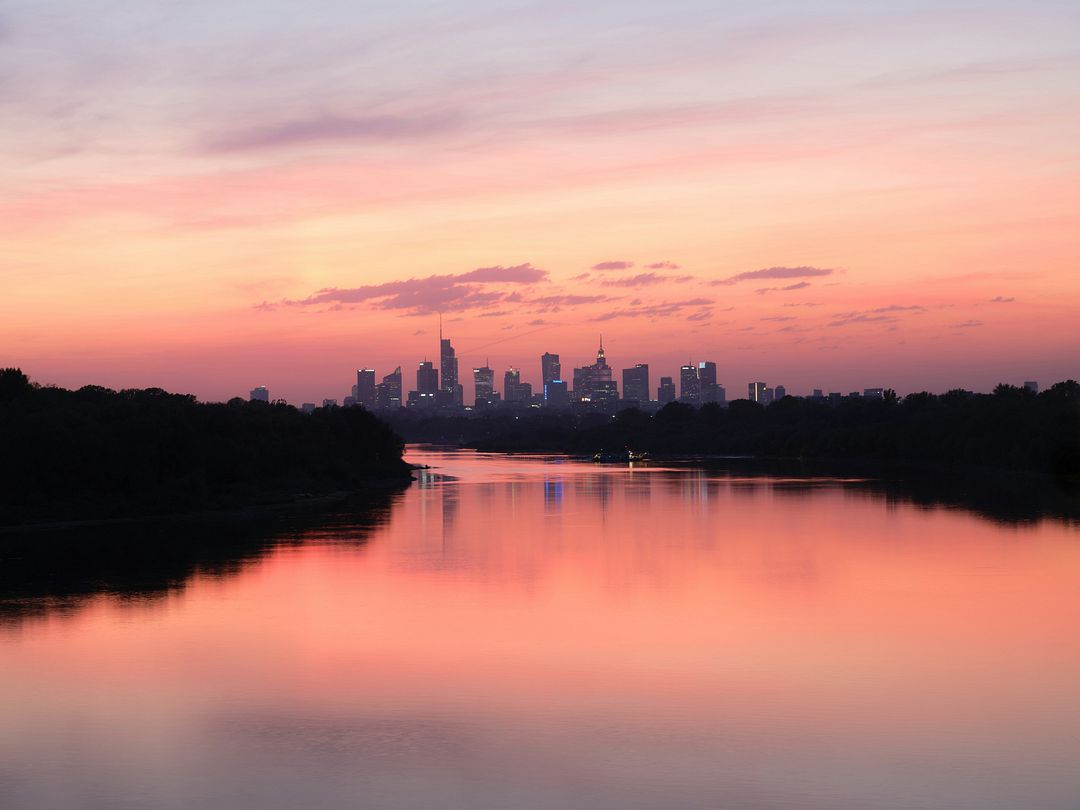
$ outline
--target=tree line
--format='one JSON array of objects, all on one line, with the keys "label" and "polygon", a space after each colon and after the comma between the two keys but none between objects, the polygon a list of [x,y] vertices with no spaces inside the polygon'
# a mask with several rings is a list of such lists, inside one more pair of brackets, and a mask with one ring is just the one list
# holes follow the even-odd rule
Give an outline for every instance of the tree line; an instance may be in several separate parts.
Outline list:
[{"label": "tree line", "polygon": [[719,455],[751,455],[767,457],[901,462],[936,467],[971,466],[1045,472],[1066,476],[1080,476],[1080,384],[1070,379],[1037,394],[1019,386],[999,385],[991,395],[955,390],[944,394],[916,393],[901,398],[890,392],[882,399],[849,397],[836,404],[789,396],[766,407],[748,400],[733,400],[724,407],[711,403],[698,407],[678,402],[670,403],[652,415],[633,408],[614,415],[553,413],[542,411],[495,412],[479,417],[398,417],[393,424],[410,441],[446,441],[491,451],[555,451],[581,455],[632,448],[656,454]]},{"label": "tree line", "polygon": [[278,501],[301,493],[318,494],[349,490],[377,479],[408,480],[409,468],[402,459],[404,442],[386,423],[361,408],[324,408],[307,415],[290,406],[233,399],[226,403],[199,403],[194,397],[153,388],[116,391],[93,385],[74,390],[35,385],[18,369],[1,369],[0,374],[0,527],[29,521],[104,518],[225,508]]}]

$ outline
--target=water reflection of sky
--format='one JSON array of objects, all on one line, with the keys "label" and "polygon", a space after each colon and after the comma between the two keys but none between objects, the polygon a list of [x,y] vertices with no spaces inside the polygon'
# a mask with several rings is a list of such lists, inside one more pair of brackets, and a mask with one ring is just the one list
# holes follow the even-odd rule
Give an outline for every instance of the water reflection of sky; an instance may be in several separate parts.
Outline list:
[{"label": "water reflection of sky", "polygon": [[[20,605],[0,632],[0,690],[10,697],[0,729],[0,806],[7,808],[110,807],[621,808],[970,808],[1072,810],[1080,796],[1073,744],[1080,733],[1080,707],[1074,699],[1080,666],[1074,631],[1080,619],[1080,532],[1060,520],[999,523],[961,508],[923,505],[864,482],[785,474],[762,478],[735,470],[618,467],[568,461],[430,453],[414,487],[385,499],[374,512],[344,511],[248,538],[231,557],[217,541],[179,546],[155,590],[151,558],[122,573],[96,569],[101,587],[55,574],[21,590]],[[58,595],[76,596],[72,609],[50,609]]]}]

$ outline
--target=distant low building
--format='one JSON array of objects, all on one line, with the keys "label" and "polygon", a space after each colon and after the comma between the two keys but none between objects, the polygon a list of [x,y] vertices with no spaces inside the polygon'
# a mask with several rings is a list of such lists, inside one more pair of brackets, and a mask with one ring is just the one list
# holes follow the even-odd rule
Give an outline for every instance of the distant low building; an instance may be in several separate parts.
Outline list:
[{"label": "distant low building", "polygon": [[269,402],[269,389],[265,386],[258,386],[250,391],[250,401],[254,401]]},{"label": "distant low building", "polygon": [[872,399],[884,399],[884,388],[865,388],[862,394],[863,398]]},{"label": "distant low building", "polygon": [[1039,391],[1039,385],[1037,381],[1025,381],[1023,385],[1024,388],[1032,393],[1037,394]]}]

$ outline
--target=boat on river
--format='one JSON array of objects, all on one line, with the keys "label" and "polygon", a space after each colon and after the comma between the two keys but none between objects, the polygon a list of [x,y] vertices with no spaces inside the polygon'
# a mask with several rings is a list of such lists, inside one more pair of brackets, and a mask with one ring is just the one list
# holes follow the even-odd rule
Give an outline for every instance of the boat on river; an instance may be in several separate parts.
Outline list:
[{"label": "boat on river", "polygon": [[594,454],[593,461],[599,463],[623,463],[644,461],[647,457],[647,452],[625,449],[625,450],[614,452],[600,451]]}]

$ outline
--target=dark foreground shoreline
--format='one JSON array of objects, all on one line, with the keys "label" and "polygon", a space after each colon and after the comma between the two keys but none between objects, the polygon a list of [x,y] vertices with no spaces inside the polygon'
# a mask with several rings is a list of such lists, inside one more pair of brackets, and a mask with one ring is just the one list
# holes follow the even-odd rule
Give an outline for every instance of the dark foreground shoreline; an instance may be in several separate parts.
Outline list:
[{"label": "dark foreground shoreline", "polygon": [[238,512],[244,514],[376,488],[408,485],[413,470],[403,459],[404,441],[383,420],[361,408],[322,408],[309,415],[285,404],[234,399],[226,403],[201,403],[192,396],[155,389],[111,390],[92,385],[73,391],[34,385],[19,369],[0,369],[0,526],[61,525],[96,525],[158,517]]}]

